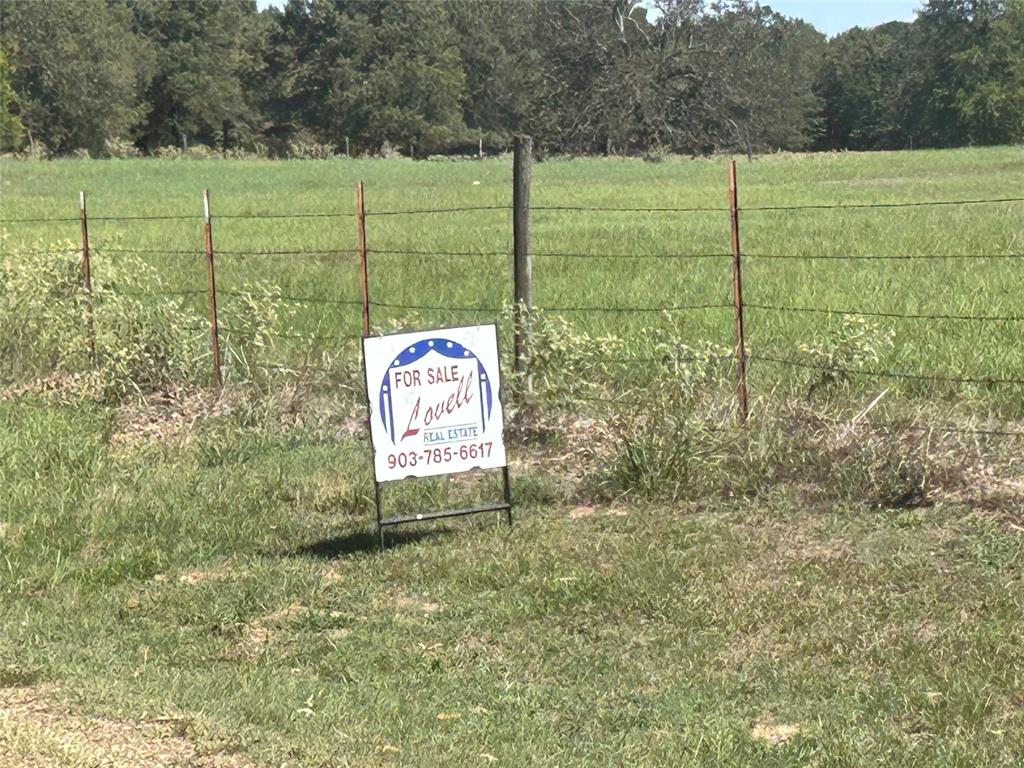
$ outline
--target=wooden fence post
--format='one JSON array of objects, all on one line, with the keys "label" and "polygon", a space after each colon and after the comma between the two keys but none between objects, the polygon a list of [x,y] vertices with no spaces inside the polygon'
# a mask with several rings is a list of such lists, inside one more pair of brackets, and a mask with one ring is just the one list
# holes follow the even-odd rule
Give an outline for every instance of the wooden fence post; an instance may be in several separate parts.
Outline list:
[{"label": "wooden fence post", "polygon": [[746,358],[743,309],[741,257],[739,221],[739,213],[736,165],[735,160],[730,160],[728,168],[728,191],[731,225],[731,240],[733,275],[733,294],[736,340],[737,378],[737,391],[740,422],[745,423],[748,416],[748,396],[746,378]]},{"label": "wooden fence post", "polygon": [[529,357],[529,313],[532,307],[532,263],[530,243],[530,189],[532,138],[527,136],[516,136],[514,140],[513,191],[514,284],[514,370],[518,373],[526,373]]},{"label": "wooden fence post", "polygon": [[211,211],[208,188],[203,190],[204,213],[204,242],[207,268],[210,339],[213,362],[213,381],[215,386],[219,388],[222,386],[222,373],[221,356],[219,344],[219,334],[212,231]]},{"label": "wooden fence post", "polygon": [[356,213],[358,232],[358,245],[360,292],[362,307],[362,335],[366,338],[370,333],[370,304],[368,284],[368,262],[366,234],[364,185],[363,181],[359,181],[356,186]]},{"label": "wooden fence post", "polygon": [[81,226],[82,276],[86,297],[86,317],[85,317],[88,353],[91,362],[95,365],[96,357],[92,294],[91,267],[91,258],[89,240],[86,196],[84,191],[80,191],[80,222]]}]

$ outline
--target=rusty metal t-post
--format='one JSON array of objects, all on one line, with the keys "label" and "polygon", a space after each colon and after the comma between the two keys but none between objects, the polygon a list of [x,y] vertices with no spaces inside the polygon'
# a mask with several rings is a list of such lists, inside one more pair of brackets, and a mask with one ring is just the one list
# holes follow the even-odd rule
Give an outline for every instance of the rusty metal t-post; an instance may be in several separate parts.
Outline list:
[{"label": "rusty metal t-post", "polygon": [[368,284],[368,260],[366,235],[364,183],[360,180],[356,186],[356,212],[358,232],[358,244],[360,292],[362,307],[362,335],[366,338],[370,333],[370,304]]},{"label": "rusty metal t-post", "polygon": [[95,363],[96,359],[95,338],[93,316],[91,269],[91,257],[89,239],[86,196],[84,191],[80,191],[80,220],[81,228],[82,276],[86,297],[86,340],[90,362]]},{"label": "rusty metal t-post", "polygon": [[529,355],[529,315],[532,305],[532,263],[530,243],[530,189],[532,138],[527,136],[515,136],[514,140],[513,183],[514,290],[514,369],[516,373],[525,373],[528,367]]},{"label": "rusty metal t-post", "polygon": [[742,289],[742,280],[738,193],[735,160],[730,160],[728,168],[728,191],[731,225],[731,242],[733,273],[733,294],[736,340],[737,378],[737,391],[740,422],[745,423],[748,416],[748,396],[746,378],[746,359]]},{"label": "rusty metal t-post", "polygon": [[203,193],[204,211],[204,242],[207,268],[208,288],[208,299],[211,349],[213,361],[213,381],[215,386],[219,388],[222,386],[222,370],[219,335],[214,259],[210,202],[208,189],[204,189]]}]

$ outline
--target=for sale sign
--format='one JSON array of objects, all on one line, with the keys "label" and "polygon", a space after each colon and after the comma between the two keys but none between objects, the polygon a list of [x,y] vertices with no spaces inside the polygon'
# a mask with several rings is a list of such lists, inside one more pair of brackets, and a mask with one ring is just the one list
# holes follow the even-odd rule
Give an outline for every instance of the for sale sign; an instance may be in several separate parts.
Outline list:
[{"label": "for sale sign", "polygon": [[363,340],[364,359],[376,479],[382,481],[462,472],[477,468],[498,468],[506,466],[496,328],[494,324],[368,337]]}]

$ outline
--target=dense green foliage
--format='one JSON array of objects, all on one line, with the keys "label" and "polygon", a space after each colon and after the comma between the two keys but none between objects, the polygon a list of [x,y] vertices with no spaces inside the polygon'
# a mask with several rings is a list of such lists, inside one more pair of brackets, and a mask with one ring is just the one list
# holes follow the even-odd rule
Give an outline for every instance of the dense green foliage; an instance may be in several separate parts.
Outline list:
[{"label": "dense green foliage", "polygon": [[0,49],[0,147],[10,147],[20,145],[24,129],[16,112],[17,110],[16,98],[10,83],[10,66],[5,53]]},{"label": "dense green foliage", "polygon": [[493,0],[435,0],[292,0],[282,9],[257,10],[254,0],[6,0],[2,7],[2,47],[11,66],[0,71],[14,88],[3,100],[3,120],[19,120],[26,130],[0,130],[2,149],[42,145],[57,154],[83,148],[96,155],[195,145],[317,157],[349,147],[355,152],[399,151],[413,155],[506,145],[512,132],[531,132],[545,151],[634,153],[823,148],[893,148],[1008,143],[1024,139],[1024,2],[1020,0],[927,0],[915,22],[852,30],[829,41],[813,27],[750,0]]},{"label": "dense green foliage", "polygon": [[1010,142],[1024,140],[1024,4],[1018,1],[992,2],[985,0],[930,0],[913,25],[895,22],[868,30],[854,29],[831,40],[818,88],[826,106],[825,146],[860,149]]},{"label": "dense green foliage", "polygon": [[149,66],[151,46],[130,31],[131,14],[124,6],[96,2],[48,3],[4,2],[2,11],[4,49],[13,65],[11,78],[16,98],[14,102],[30,142],[41,141],[52,150],[63,151],[80,148],[101,152],[107,139],[129,134],[147,109],[137,96]]}]

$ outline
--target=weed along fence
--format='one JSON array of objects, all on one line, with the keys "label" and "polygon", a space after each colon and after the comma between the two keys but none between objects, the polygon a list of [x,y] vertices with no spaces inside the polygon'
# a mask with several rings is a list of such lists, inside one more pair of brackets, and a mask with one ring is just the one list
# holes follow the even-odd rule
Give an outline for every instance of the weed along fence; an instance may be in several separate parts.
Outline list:
[{"label": "weed along fence", "polygon": [[[1019,247],[1024,218],[1024,196],[965,196],[961,199],[745,205],[735,162],[727,163],[719,198],[704,205],[627,205],[548,201],[543,182],[531,184],[545,164],[531,167],[531,141],[516,140],[510,202],[377,208],[372,186],[358,182],[353,207],[326,211],[232,210],[215,188],[196,196],[195,214],[90,212],[83,191],[77,216],[4,217],[6,260],[15,270],[20,256],[81,260],[79,293],[66,302],[67,316],[82,329],[82,359],[102,366],[105,334],[102,303],[120,295],[177,302],[189,312],[188,331],[204,345],[213,384],[220,387],[238,369],[349,376],[359,366],[358,338],[379,331],[493,321],[500,316],[516,374],[542,390],[552,379],[567,347],[558,338],[577,335],[583,360],[566,390],[573,401],[618,405],[614,384],[597,393],[587,391],[588,378],[642,378],[653,370],[720,383],[734,392],[734,417],[744,422],[761,394],[782,390],[809,394],[839,383],[874,395],[895,386],[915,395],[996,403],[1001,412],[1017,415],[1024,409],[1024,254]],[[964,238],[979,245],[968,253],[927,238],[897,246],[871,237],[881,222],[920,214],[964,217],[983,208],[1007,232],[1009,245],[987,246],[982,232]],[[79,242],[30,242],[17,234],[24,227],[69,238],[74,226]],[[175,240],[147,234],[142,245],[130,244],[142,227],[186,226]],[[266,231],[276,247],[244,247],[255,230]],[[859,247],[837,253],[829,237],[839,231]],[[130,257],[143,264],[138,275],[110,270]]]}]

